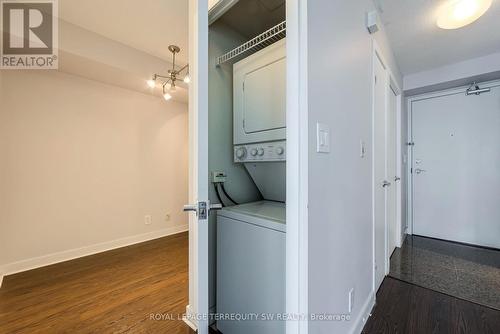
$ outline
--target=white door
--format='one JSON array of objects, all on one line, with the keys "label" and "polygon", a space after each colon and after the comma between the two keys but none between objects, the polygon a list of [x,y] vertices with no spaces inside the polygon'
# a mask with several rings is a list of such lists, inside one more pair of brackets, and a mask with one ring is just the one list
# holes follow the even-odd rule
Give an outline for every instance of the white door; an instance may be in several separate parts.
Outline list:
[{"label": "white door", "polygon": [[[387,187],[387,246],[388,244],[387,255],[389,259],[390,257],[396,247],[397,229],[397,213],[396,190],[395,182],[397,177],[396,172],[396,132],[397,96],[391,86],[388,90],[388,104],[386,122],[387,127],[386,132],[386,179],[393,184]],[[388,272],[389,261],[386,261],[386,272]]]},{"label": "white door", "polygon": [[189,218],[189,304],[187,308],[187,322],[192,326],[196,327],[199,334],[208,334],[209,295],[208,286],[208,221],[207,216],[210,210],[210,204],[208,200],[208,69],[208,15],[207,0],[189,0],[189,57],[190,73],[192,80],[189,86],[189,186],[189,204],[185,206],[185,211],[191,211]]},{"label": "white door", "polygon": [[413,146],[412,172],[413,192],[413,234],[467,243],[500,248],[500,86],[491,87],[491,92],[479,95],[465,96],[464,91],[446,92],[440,95],[412,101],[411,107]]},{"label": "white door", "polygon": [[386,187],[384,184],[386,181],[386,108],[387,86],[388,88],[386,70],[384,66],[377,55],[374,55],[374,102],[373,110],[374,128],[374,188],[374,254],[375,268],[374,289],[377,290],[385,277],[386,265]]}]

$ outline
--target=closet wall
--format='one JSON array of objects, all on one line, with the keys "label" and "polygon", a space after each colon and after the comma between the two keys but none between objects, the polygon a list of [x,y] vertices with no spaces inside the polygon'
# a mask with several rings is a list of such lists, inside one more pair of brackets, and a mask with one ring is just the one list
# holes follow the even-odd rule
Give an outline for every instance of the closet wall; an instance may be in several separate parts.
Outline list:
[{"label": "closet wall", "polygon": [[[242,164],[234,164],[233,159],[233,72],[231,63],[224,64],[219,67],[215,67],[215,58],[243,43],[246,39],[224,24],[217,22],[210,26],[209,33],[209,133],[209,172],[216,171],[223,171],[227,173],[226,189],[233,199],[240,203],[256,201],[260,199],[260,193]],[[209,253],[209,283],[210,293],[209,297],[210,307],[215,307],[215,290],[216,250],[216,215],[210,215],[209,242],[210,246]],[[209,200],[214,203],[219,203],[212,184],[209,180]]]}]

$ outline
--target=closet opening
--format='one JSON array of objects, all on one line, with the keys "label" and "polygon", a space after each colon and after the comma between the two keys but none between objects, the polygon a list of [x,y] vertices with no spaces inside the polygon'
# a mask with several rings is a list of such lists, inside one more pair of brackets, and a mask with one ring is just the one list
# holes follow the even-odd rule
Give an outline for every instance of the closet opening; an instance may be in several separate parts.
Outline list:
[{"label": "closet opening", "polygon": [[[209,218],[209,293],[210,313],[214,315],[211,325],[221,333],[285,333],[285,321],[278,318],[285,313],[286,263],[286,55],[286,22],[285,1],[240,0],[236,1],[221,1],[209,10],[209,67],[208,72],[209,162],[209,199],[211,203],[221,203],[223,208]],[[227,315],[236,315],[240,320],[229,319]]]}]

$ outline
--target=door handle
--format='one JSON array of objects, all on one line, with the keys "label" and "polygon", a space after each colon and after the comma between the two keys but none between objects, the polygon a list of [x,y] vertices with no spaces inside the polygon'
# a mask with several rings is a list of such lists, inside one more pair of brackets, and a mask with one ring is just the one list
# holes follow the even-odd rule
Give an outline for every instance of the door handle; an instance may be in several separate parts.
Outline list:
[{"label": "door handle", "polygon": [[183,211],[190,211],[195,212],[199,219],[207,219],[208,216],[212,210],[218,210],[222,209],[222,204],[211,204],[207,205],[207,202],[201,201],[203,202],[198,202],[198,204],[192,204],[184,205],[183,207]]},{"label": "door handle", "polygon": [[401,178],[397,176],[395,176],[394,181],[397,182],[401,180]]},{"label": "door handle", "polygon": [[218,204],[219,203],[215,204],[210,204],[210,210],[221,210],[223,208],[222,205],[223,204]]},{"label": "door handle", "polygon": [[418,174],[425,172],[426,172],[426,170],[417,168],[416,170],[415,168],[415,173]]},{"label": "door handle", "polygon": [[198,205],[192,204],[187,204],[189,205],[184,205],[183,207],[183,211],[188,212],[188,211],[192,211],[197,212],[198,210]]},{"label": "door handle", "polygon": [[383,188],[390,186],[391,184],[391,183],[385,180],[382,182],[382,187],[385,187]]}]

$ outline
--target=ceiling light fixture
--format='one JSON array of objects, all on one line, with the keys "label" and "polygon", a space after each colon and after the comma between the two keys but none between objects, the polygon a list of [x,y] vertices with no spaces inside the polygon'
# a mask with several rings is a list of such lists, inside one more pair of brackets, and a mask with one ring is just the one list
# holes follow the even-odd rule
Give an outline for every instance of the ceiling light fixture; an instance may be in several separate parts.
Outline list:
[{"label": "ceiling light fixture", "polygon": [[189,66],[188,64],[178,70],[176,70],[175,60],[176,54],[180,52],[180,48],[175,45],[169,45],[168,49],[172,54],[172,69],[168,71],[168,75],[154,74],[151,80],[147,80],[147,84],[150,88],[154,88],[157,82],[161,82],[163,96],[165,100],[170,100],[172,97],[171,93],[176,92],[176,82],[183,71],[186,71],[183,81],[186,83],[190,82],[189,70]]},{"label": "ceiling light fixture", "polygon": [[450,0],[439,9],[437,23],[438,27],[445,29],[455,29],[460,28],[472,23],[481,17],[490,7],[492,3],[492,0]]}]

